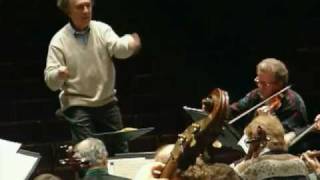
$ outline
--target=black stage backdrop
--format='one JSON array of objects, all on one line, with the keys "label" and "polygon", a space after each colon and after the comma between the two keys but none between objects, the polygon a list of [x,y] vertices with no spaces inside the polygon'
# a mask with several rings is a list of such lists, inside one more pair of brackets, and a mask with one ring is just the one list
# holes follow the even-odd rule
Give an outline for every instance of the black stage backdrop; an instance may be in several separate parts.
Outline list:
[{"label": "black stage backdrop", "polygon": [[[182,110],[183,105],[199,107],[201,98],[206,96],[213,88],[219,87],[229,92],[231,102],[243,96],[254,87],[255,66],[262,58],[273,57],[283,60],[288,66],[290,73],[290,81],[293,85],[293,89],[299,92],[305,100],[307,106],[310,120],[320,111],[319,93],[320,53],[320,0],[298,1],[286,0],[252,1],[179,0],[141,0],[137,1],[127,0],[96,0],[94,11],[94,19],[109,23],[119,35],[132,32],[138,32],[142,39],[143,47],[140,54],[125,61],[116,61],[118,95],[125,124],[129,126],[140,127],[154,126],[159,133],[180,131],[191,121]],[[45,66],[48,43],[55,32],[68,21],[56,7],[54,0],[1,0],[0,5],[0,33],[1,37],[0,50],[0,99],[1,128],[8,131],[1,131],[1,137],[25,142],[34,141],[48,141],[49,135],[41,137],[33,133],[30,140],[23,133],[27,124],[37,129],[34,124],[38,125],[42,133],[47,131],[45,122],[50,123],[55,120],[54,112],[59,106],[56,92],[51,92],[46,86],[43,80],[43,71]],[[19,127],[20,131],[6,129],[14,125]],[[57,130],[62,126],[57,125]]]}]

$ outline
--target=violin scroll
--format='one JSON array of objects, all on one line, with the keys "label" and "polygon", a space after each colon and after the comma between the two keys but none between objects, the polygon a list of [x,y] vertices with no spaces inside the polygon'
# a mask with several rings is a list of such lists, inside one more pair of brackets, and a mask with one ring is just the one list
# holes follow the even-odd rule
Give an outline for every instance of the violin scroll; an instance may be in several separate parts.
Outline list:
[{"label": "violin scroll", "polygon": [[214,103],[212,97],[213,96],[209,96],[207,97],[203,99],[202,98],[201,104],[202,102],[202,109],[208,113],[212,111]]},{"label": "violin scroll", "polygon": [[258,157],[260,153],[266,145],[266,144],[269,139],[267,136],[267,134],[264,129],[260,126],[258,126],[256,130],[256,131],[253,136],[251,140],[250,138],[246,143],[248,143],[250,144],[248,153],[245,158],[247,160],[249,159]]}]

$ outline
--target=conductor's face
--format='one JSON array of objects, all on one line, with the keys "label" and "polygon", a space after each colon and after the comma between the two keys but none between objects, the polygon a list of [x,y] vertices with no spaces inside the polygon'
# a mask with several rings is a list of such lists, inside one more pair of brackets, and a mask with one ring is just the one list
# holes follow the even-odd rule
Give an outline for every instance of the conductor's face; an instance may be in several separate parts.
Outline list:
[{"label": "conductor's face", "polygon": [[92,4],[91,0],[69,0],[69,6],[68,15],[76,29],[79,30],[84,30],[89,24],[92,17]]}]

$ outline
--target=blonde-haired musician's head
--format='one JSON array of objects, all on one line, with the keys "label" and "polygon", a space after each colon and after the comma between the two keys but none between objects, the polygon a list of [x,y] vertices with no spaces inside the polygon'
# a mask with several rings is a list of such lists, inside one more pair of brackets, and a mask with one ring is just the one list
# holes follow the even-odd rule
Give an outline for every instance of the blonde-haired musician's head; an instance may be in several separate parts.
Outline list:
[{"label": "blonde-haired musician's head", "polygon": [[259,126],[266,132],[267,136],[269,139],[267,143],[266,148],[270,149],[271,151],[274,150],[287,151],[288,147],[285,141],[285,132],[283,127],[279,119],[275,116],[270,114],[265,114],[267,115],[260,115],[254,118],[245,129],[244,132],[247,136],[251,140],[255,134],[256,131]]}]

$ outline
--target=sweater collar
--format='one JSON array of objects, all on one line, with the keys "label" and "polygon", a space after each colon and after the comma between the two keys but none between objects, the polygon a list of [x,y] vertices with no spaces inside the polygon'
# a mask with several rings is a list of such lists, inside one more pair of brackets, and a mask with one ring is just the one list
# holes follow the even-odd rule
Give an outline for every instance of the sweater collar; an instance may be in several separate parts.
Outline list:
[{"label": "sweater collar", "polygon": [[74,36],[77,37],[81,36],[85,36],[89,34],[90,30],[90,23],[89,26],[84,29],[85,30],[80,31],[76,30],[72,22],[70,20],[69,25],[69,29]]}]

